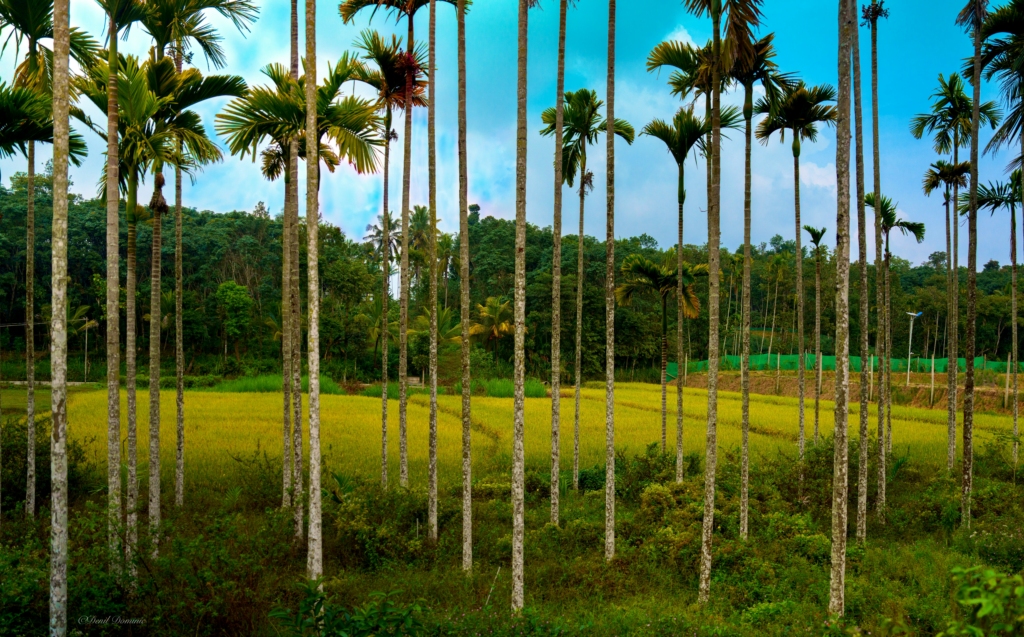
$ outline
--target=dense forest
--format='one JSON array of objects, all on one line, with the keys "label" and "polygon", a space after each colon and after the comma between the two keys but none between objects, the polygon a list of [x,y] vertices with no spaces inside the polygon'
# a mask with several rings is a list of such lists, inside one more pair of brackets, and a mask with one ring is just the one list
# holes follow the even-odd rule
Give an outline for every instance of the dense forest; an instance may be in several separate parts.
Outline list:
[{"label": "dense forest", "polygon": [[[184,327],[187,375],[244,375],[279,371],[282,218],[261,204],[255,210],[220,213],[184,209]],[[379,221],[364,237],[351,237],[324,221],[320,230],[322,372],[339,381],[372,382],[379,379],[381,266]],[[474,377],[511,377],[514,221],[491,217],[475,206],[470,215],[471,299],[477,335],[473,350]],[[74,196],[69,205],[69,307],[72,380],[81,380],[87,338],[90,350],[89,380],[100,380],[104,375],[105,201]],[[0,338],[6,379],[24,378],[26,176],[18,172],[0,192]],[[795,354],[794,240],[776,236],[752,249],[752,353]],[[946,358],[945,253],[938,252],[918,266],[893,255],[894,358],[906,356],[910,310],[924,312],[915,324],[913,356]],[[550,374],[552,228],[527,225],[527,374],[542,379]],[[629,378],[656,380],[660,345],[660,301],[652,294],[616,310],[617,372]],[[990,261],[978,275],[978,356],[1005,362],[1010,350],[1010,267]],[[443,384],[455,384],[459,373],[458,319],[459,276],[458,237],[441,234],[438,240],[440,349],[438,379]],[[427,235],[429,220],[421,206],[411,216],[410,362],[415,374],[427,368],[429,345]],[[600,377],[604,366],[604,243],[587,235],[582,337],[584,378]],[[46,378],[47,327],[49,323],[51,181],[48,172],[36,178],[36,308],[38,373]],[[739,354],[740,245],[734,251],[722,250],[723,352]],[[147,357],[152,229],[143,222],[138,229],[139,356]],[[164,242],[161,313],[165,374],[173,376],[173,243]],[[833,253],[822,246],[822,346],[824,355],[832,355],[835,318]],[[661,263],[673,246],[648,235],[618,239],[615,254],[618,265],[634,253]],[[565,235],[562,250],[564,316],[574,316],[578,237]],[[707,312],[685,326],[689,360],[703,360],[707,354]],[[815,254],[804,247],[804,281],[809,317],[813,318]],[[571,371],[574,342],[567,324],[563,324],[563,364]],[[691,263],[706,263],[706,247],[686,244],[683,257]],[[397,341],[399,303],[389,303],[389,333]],[[126,268],[127,233],[122,204],[121,267]],[[707,280],[698,278],[694,289],[703,304],[707,298]],[[306,238],[301,228],[302,286],[305,290]],[[391,347],[391,378],[397,377],[398,347]],[[173,235],[173,216],[163,217],[164,237]],[[858,315],[852,314],[851,342],[859,340]],[[392,295],[397,296],[397,265],[392,264]],[[868,266],[874,315],[874,264]],[[391,255],[399,254],[400,238],[393,233]],[[859,289],[851,286],[851,304],[858,303]],[[961,284],[961,308],[966,307],[966,283]],[[675,312],[669,312],[670,334],[675,332]],[[670,358],[675,359],[675,341],[669,338]],[[809,345],[814,320],[806,320]],[[965,330],[966,310],[960,311],[961,330]],[[850,266],[856,281],[858,264]]]}]

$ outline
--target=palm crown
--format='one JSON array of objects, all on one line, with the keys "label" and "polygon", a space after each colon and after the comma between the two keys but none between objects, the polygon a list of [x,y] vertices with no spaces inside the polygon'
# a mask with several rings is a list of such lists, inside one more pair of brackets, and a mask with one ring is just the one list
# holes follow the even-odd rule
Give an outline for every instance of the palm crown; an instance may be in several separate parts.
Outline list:
[{"label": "palm crown", "polygon": [[206,59],[216,68],[223,68],[227,61],[221,43],[222,37],[206,20],[207,12],[212,11],[229,20],[241,32],[247,32],[258,16],[259,10],[251,0],[147,0],[145,14],[141,20],[144,27],[155,41],[154,49],[161,58],[169,46],[179,47],[183,56],[188,56],[191,49],[196,46],[202,51]]},{"label": "palm crown", "polygon": [[784,141],[786,129],[792,132],[793,155],[799,157],[801,140],[816,141],[819,124],[835,126],[837,114],[836,106],[825,103],[836,101],[836,90],[831,86],[826,84],[807,86],[802,80],[783,89],[775,102],[765,98],[759,99],[754,109],[757,114],[768,115],[758,125],[755,135],[763,143],[767,143],[772,133],[779,132],[780,141]]},{"label": "palm crown", "polygon": [[[607,122],[600,112],[604,102],[598,99],[595,90],[582,89],[574,92],[565,92],[564,97],[563,126],[563,178],[566,185],[573,186],[577,173],[586,170],[587,147],[597,142],[599,136],[607,131]],[[614,133],[632,145],[636,133],[631,124],[621,119],[616,119],[613,125]],[[542,113],[542,120],[545,125],[541,131],[542,135],[549,136],[554,134],[556,111],[552,106]]]},{"label": "palm crown", "polygon": [[[941,73],[938,78],[939,88],[932,96],[933,100],[930,112],[916,116],[911,120],[911,133],[920,140],[925,133],[934,134],[934,150],[940,154],[949,154],[956,148],[961,148],[971,144],[972,134],[973,100],[967,95],[963,79],[958,73],[952,73],[947,80]],[[987,125],[994,128],[998,125],[1001,115],[994,102],[989,101],[979,105],[980,125]]]},{"label": "palm crown", "polygon": [[[891,230],[898,230],[901,234],[911,236],[919,243],[923,242],[925,235],[925,227],[924,223],[907,221],[897,216],[897,205],[888,196],[881,196],[880,214],[881,228],[886,237],[887,244]],[[874,192],[870,192],[864,195],[865,205],[877,211]]]}]

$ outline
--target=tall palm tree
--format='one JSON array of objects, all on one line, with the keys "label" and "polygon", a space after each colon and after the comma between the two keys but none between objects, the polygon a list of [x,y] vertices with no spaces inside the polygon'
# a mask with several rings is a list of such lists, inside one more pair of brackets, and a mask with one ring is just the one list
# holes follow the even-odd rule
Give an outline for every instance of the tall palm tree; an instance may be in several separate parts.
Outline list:
[{"label": "tall palm tree", "polygon": [[[951,163],[946,163],[947,167],[967,166],[968,170],[947,183],[952,186],[952,202],[959,200],[959,189],[966,186],[969,173],[969,163],[959,161],[959,150],[970,144],[973,134],[971,121],[973,116],[973,100],[967,95],[963,79],[958,73],[951,73],[948,79],[940,74],[938,78],[939,87],[933,95],[930,112],[916,116],[911,121],[911,132],[918,140],[926,134],[933,135],[933,148],[939,155],[951,155]],[[947,451],[947,470],[952,471],[956,452],[956,414],[958,405],[959,309],[959,229],[958,216],[953,216],[951,250],[947,247],[947,291],[950,321],[949,340],[950,363],[947,373],[947,418],[950,435]],[[998,125],[1001,115],[995,103],[990,101],[982,104],[979,111],[982,122],[994,129]],[[884,510],[884,485],[880,475],[879,481],[880,495],[880,510]],[[877,240],[881,254],[881,233],[879,224]],[[880,269],[880,262],[875,266]]]},{"label": "tall palm tree", "polygon": [[514,374],[513,453],[511,495],[513,513],[512,536],[512,580],[511,605],[513,613],[521,612],[524,605],[524,448],[525,403],[524,396],[525,350],[525,232],[526,228],[527,86],[528,22],[530,8],[534,3],[529,0],[519,0],[518,8],[516,173],[515,276],[514,309]]},{"label": "tall palm tree", "polygon": [[980,100],[982,53],[982,30],[988,10],[988,0],[968,0],[956,19],[957,24],[967,30],[971,36],[974,44],[973,93],[972,129],[970,159],[971,168],[970,197],[967,213],[968,217],[967,309],[965,386],[963,435],[964,439],[962,491],[962,523],[969,529],[971,521],[971,502],[973,490],[973,433],[975,398],[975,347],[977,308],[976,290],[977,286],[977,231],[979,132],[981,123]]},{"label": "tall palm tree", "polygon": [[145,6],[137,0],[97,0],[107,17],[108,45],[107,132],[106,235],[106,316],[107,332],[106,336],[108,448],[108,534],[114,568],[120,563],[119,532],[121,513],[120,395],[119,382],[120,358],[119,302],[120,298],[119,273],[119,214],[118,97],[117,93],[118,61],[118,39],[123,32],[126,37],[131,26],[142,18]]},{"label": "tall palm tree", "polygon": [[[378,67],[363,80],[378,91],[378,107],[384,111],[384,117],[383,212],[381,217],[385,234],[390,233],[389,191],[390,143],[398,137],[392,128],[393,111],[405,109],[405,80],[407,59],[403,53],[401,39],[393,35],[389,42],[376,31],[364,30],[354,45],[364,52],[363,59],[373,62]],[[383,487],[387,487],[388,478],[387,455],[388,348],[385,341],[382,352],[382,435],[381,478]],[[382,292],[383,314],[387,314],[390,278],[390,253],[393,246],[388,242],[382,242],[383,287]],[[423,79],[417,78],[414,82],[412,106],[421,106],[425,104],[423,93]],[[420,53],[413,68],[415,74],[422,66]]]},{"label": "tall palm tree", "polygon": [[[412,110],[406,110],[405,126],[402,207],[402,247],[400,267],[400,320],[399,387],[400,485],[404,487],[408,486],[408,463],[406,438],[407,420],[407,372],[408,360],[407,343],[409,288],[409,247],[408,243],[410,202],[412,135]],[[361,10],[370,9],[372,18],[381,9],[388,11],[398,20],[404,18],[408,28],[406,44],[406,90],[405,102],[410,103],[413,99],[416,66],[411,62],[417,57],[414,33],[414,17],[419,10],[432,4],[432,0],[340,0],[339,12],[344,22],[348,25]],[[442,0],[454,5],[457,0]]]},{"label": "tall palm tree", "polygon": [[[5,33],[19,47],[24,43],[27,49],[26,55],[15,71],[14,85],[34,90],[48,97],[53,97],[53,83],[56,79],[54,51],[43,42],[52,39],[55,46],[54,0],[0,0],[0,34]],[[25,267],[26,287],[25,323],[27,396],[26,403],[27,441],[26,512],[29,517],[34,517],[36,507],[35,498],[35,354],[35,222],[35,139],[26,139],[27,157],[26,262]],[[98,47],[93,39],[75,27],[68,30],[70,53],[80,65],[87,68],[93,63]]]},{"label": "tall palm tree", "polygon": [[52,483],[51,506],[50,633],[55,637],[64,637],[67,630],[68,493],[67,434],[67,336],[66,327],[67,282],[69,119],[68,97],[70,86],[68,67],[70,42],[69,0],[56,0],[52,19],[54,44],[53,59],[53,133],[54,143],[52,257],[51,386],[52,434],[51,439],[51,477]]},{"label": "tall palm tree", "polygon": [[708,274],[706,265],[691,266],[685,263],[681,269],[673,263],[675,255],[669,254],[663,264],[656,263],[639,254],[632,254],[624,260],[621,267],[622,281],[616,289],[616,298],[619,304],[625,306],[631,305],[636,296],[656,295],[660,298],[662,314],[661,327],[661,425],[661,447],[663,454],[666,446],[666,422],[667,418],[666,379],[668,348],[667,332],[668,328],[668,300],[681,284],[683,291],[683,296],[679,303],[686,318],[695,319],[699,314],[700,304],[694,289],[695,277]]},{"label": "tall palm tree", "polygon": [[[839,86],[836,119],[837,137],[836,160],[837,188],[836,260],[837,268],[836,303],[836,340],[835,443],[833,462],[833,486],[829,615],[842,617],[845,610],[845,576],[848,523],[848,423],[849,385],[849,281],[850,255],[850,125],[852,32],[856,29],[855,3],[848,0],[838,0],[838,64]],[[803,256],[798,248],[797,255],[798,264]],[[801,347],[800,360],[805,358]]]},{"label": "tall palm tree", "polygon": [[799,453],[802,462],[804,451],[804,401],[805,385],[804,326],[803,255],[801,242],[800,163],[801,140],[816,141],[819,124],[834,126],[837,118],[837,107],[825,103],[835,101],[837,97],[836,90],[827,84],[809,87],[801,81],[784,89],[773,104],[767,97],[760,99],[755,107],[756,112],[768,116],[758,124],[756,135],[763,144],[767,142],[772,133],[779,132],[780,141],[784,141],[786,129],[791,132],[794,164],[794,192],[796,231],[796,261],[795,265],[797,320],[798,375],[799,409]]},{"label": "tall palm tree", "polygon": [[741,390],[742,434],[740,535],[745,540],[748,533],[749,449],[749,426],[750,422],[749,393],[751,306],[751,154],[752,144],[753,92],[755,84],[760,83],[769,99],[776,99],[776,94],[791,83],[789,75],[780,73],[775,62],[774,34],[769,34],[759,40],[735,43],[748,51],[734,64],[730,76],[744,88],[743,118],[745,125],[744,228],[741,324],[742,339],[741,360]]},{"label": "tall palm tree", "polygon": [[1016,466],[1018,451],[1018,444],[1016,440],[1018,433],[1018,359],[1017,270],[1016,207],[1021,201],[1021,176],[1019,168],[1011,174],[1009,181],[978,186],[977,204],[980,209],[989,209],[993,215],[1000,209],[1008,209],[1010,216],[1011,293],[1012,341],[1011,353],[1013,385],[1013,433],[1015,441],[1013,446],[1014,466]]},{"label": "tall palm tree", "polygon": [[[579,221],[577,266],[577,310],[575,356],[574,468],[573,473],[574,489],[578,488],[578,448],[582,354],[582,307],[585,199],[587,194],[592,188],[592,174],[588,168],[588,147],[596,143],[600,135],[609,128],[607,121],[600,113],[604,102],[598,99],[595,90],[581,89],[564,93],[562,133],[563,137],[560,170],[564,183],[572,188],[579,177],[580,216]],[[545,125],[540,131],[543,136],[557,135],[557,106],[543,110],[542,120]],[[612,125],[613,133],[631,144],[635,137],[635,130],[626,120],[615,120]]]},{"label": "tall palm tree", "polygon": [[617,131],[617,122],[614,116],[615,94],[616,19],[617,15],[616,0],[609,0],[608,13],[607,84],[606,158],[606,254],[605,275],[606,363],[606,399],[605,403],[606,423],[605,536],[605,560],[611,562],[615,553],[615,468],[614,431],[614,375],[615,361],[614,357],[615,315],[615,247],[614,224],[615,202],[615,135]]},{"label": "tall palm tree", "polygon": [[814,432],[814,444],[818,445],[819,439],[820,409],[820,399],[822,380],[821,326],[821,242],[827,232],[826,228],[815,228],[806,224],[803,229],[808,232],[811,238],[815,261],[815,329],[814,333],[815,345],[815,409]]},{"label": "tall palm tree", "polygon": [[564,181],[562,171],[564,123],[564,94],[566,30],[568,0],[559,0],[559,30],[557,59],[556,100],[554,124],[555,147],[554,160],[554,205],[553,228],[552,283],[552,302],[551,383],[552,405],[551,428],[551,476],[550,480],[551,522],[557,526],[560,521],[559,505],[560,485],[560,425],[561,407],[560,403],[561,373],[561,290],[562,190]]},{"label": "tall palm tree", "polygon": [[458,0],[457,6],[458,130],[460,242],[459,263],[461,346],[462,415],[462,568],[465,573],[471,574],[473,554],[472,547],[472,478],[470,345],[469,341],[470,303],[468,192],[466,69],[466,44],[465,21],[467,0]]}]

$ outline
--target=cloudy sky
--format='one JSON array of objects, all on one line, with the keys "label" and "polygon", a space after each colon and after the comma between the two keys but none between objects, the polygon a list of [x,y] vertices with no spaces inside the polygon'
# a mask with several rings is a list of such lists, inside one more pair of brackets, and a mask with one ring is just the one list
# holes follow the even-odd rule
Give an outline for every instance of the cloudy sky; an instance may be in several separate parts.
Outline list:
[{"label": "cloudy sky", "polygon": [[[927,11],[912,11],[903,3],[893,3],[891,17],[879,28],[879,75],[882,190],[898,202],[902,216],[928,224],[925,244],[894,236],[892,250],[918,264],[945,246],[940,196],[925,197],[920,188],[922,174],[936,158],[927,140],[915,140],[909,133],[910,117],[927,109],[939,75],[958,70],[972,49],[969,39],[953,23],[962,0],[934,0]],[[512,0],[479,0],[467,19],[470,201],[479,204],[486,215],[514,217],[517,3]],[[679,0],[645,0],[643,12],[634,10],[633,3],[619,2],[616,115],[632,123],[638,131],[653,118],[670,118],[681,104],[666,88],[668,73],[648,74],[643,63],[651,49],[666,38],[703,43],[710,35],[710,21],[688,15]],[[665,246],[675,243],[676,168],[661,142],[640,135],[632,146],[618,141],[616,235],[622,237],[648,233]],[[530,15],[529,74],[528,219],[544,227],[553,219],[552,141],[539,135],[541,111],[554,103],[558,20],[558,0],[544,0]],[[779,66],[812,84],[836,82],[836,3],[819,0],[765,0],[762,34],[775,31]],[[456,78],[456,29],[454,8],[440,3],[438,19],[438,213],[445,232],[457,229]],[[249,33],[239,34],[227,21],[212,15],[209,21],[222,32],[230,71],[253,85],[267,82],[260,69],[270,62],[287,62],[290,3],[286,0],[257,0],[261,15]],[[753,152],[753,234],[755,243],[767,242],[774,234],[793,237],[793,164],[788,143],[755,144]],[[207,168],[194,185],[185,184],[185,204],[206,211],[252,210],[261,200],[275,213],[281,211],[282,185],[262,180],[257,165],[228,156],[222,163]],[[568,16],[566,89],[592,88],[605,98],[607,61],[607,0],[579,0]],[[344,167],[324,181],[321,198],[325,218],[353,237],[362,236],[365,225],[381,212],[381,175],[359,176]],[[804,143],[801,161],[801,194],[804,223],[835,229],[835,135],[824,129],[816,144]],[[406,27],[381,14],[360,16],[353,25],[342,24],[335,0],[318,0],[318,68],[321,76],[366,27],[404,35]],[[741,132],[722,143],[723,244],[735,248],[742,242],[743,146]],[[686,243],[706,242],[704,165],[689,161]],[[979,265],[991,259],[1008,262],[1006,213],[980,217]],[[414,115],[412,202],[426,204],[426,111]],[[72,170],[73,190],[89,196],[96,192],[106,143],[92,135],[88,162]],[[598,196],[589,201],[586,233],[603,237],[604,143],[594,148],[590,160]],[[100,38],[105,21],[94,0],[71,0],[71,23]],[[1004,153],[982,159],[981,181],[1002,180],[1008,157]],[[121,50],[144,56],[150,43],[143,30],[135,29]],[[566,188],[565,225],[575,229],[578,219],[574,193]],[[0,59],[0,78],[9,81],[16,51],[9,47]],[[861,28],[863,71],[870,72],[870,30]],[[214,117],[226,100],[204,106],[200,111],[212,136]],[[393,166],[391,202],[400,201],[401,165]],[[4,176],[24,168],[24,159],[0,161]],[[427,11],[415,19],[418,38],[427,36]],[[870,77],[864,81],[865,117],[870,115]],[[985,85],[982,99],[999,99],[995,86]],[[866,149],[868,186],[871,190],[871,147]],[[726,95],[724,103],[741,104],[741,93]],[[194,64],[207,73],[206,61],[197,55]],[[966,262],[966,236],[960,258]]]}]

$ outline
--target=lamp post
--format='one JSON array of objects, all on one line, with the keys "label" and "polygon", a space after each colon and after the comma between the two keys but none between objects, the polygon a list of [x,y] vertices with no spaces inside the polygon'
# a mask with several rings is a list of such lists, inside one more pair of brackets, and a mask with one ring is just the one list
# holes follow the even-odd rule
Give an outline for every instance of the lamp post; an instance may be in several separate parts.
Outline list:
[{"label": "lamp post", "polygon": [[912,354],[912,350],[913,328],[915,319],[922,316],[923,312],[912,313],[914,312],[906,312],[906,314],[910,316],[910,323],[908,347],[907,372],[907,387],[909,387],[910,381],[910,367]]}]

